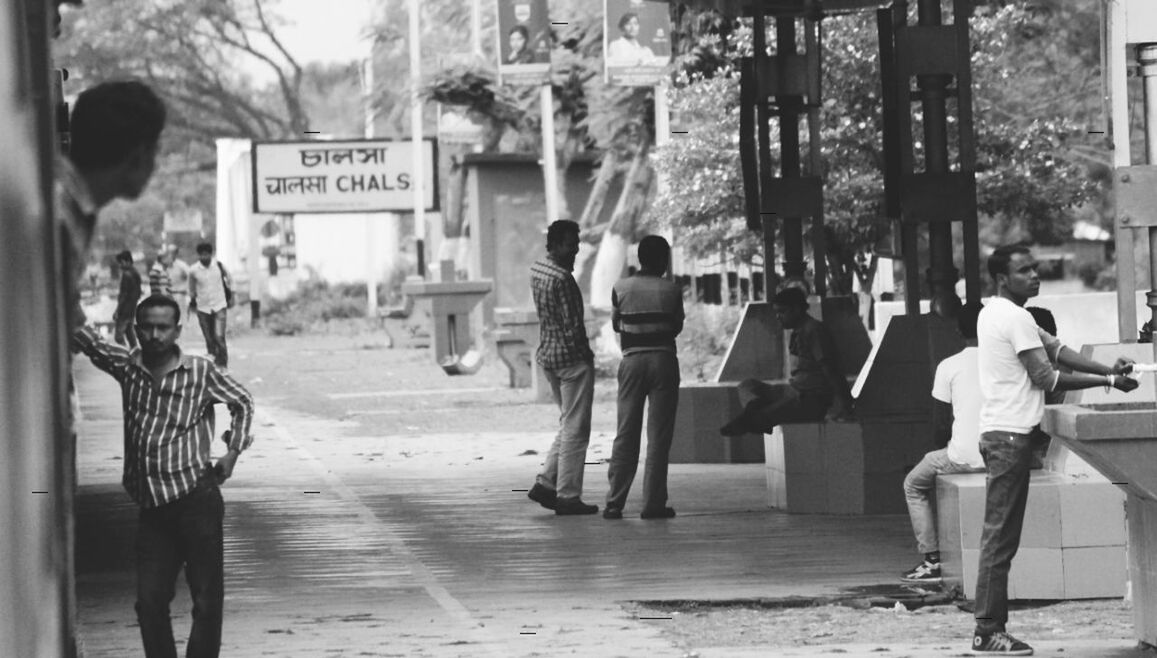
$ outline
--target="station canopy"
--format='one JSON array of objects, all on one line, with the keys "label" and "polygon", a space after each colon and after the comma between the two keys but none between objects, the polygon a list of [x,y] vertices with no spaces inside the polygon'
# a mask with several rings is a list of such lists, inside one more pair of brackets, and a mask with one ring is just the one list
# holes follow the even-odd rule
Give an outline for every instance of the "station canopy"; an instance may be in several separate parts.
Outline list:
[{"label": "station canopy", "polygon": [[799,15],[803,16],[819,13],[825,14],[844,13],[874,9],[888,6],[892,4],[891,0],[683,0],[684,3],[700,9],[713,9],[726,16],[751,16],[760,11],[767,16],[784,15],[782,16]]}]

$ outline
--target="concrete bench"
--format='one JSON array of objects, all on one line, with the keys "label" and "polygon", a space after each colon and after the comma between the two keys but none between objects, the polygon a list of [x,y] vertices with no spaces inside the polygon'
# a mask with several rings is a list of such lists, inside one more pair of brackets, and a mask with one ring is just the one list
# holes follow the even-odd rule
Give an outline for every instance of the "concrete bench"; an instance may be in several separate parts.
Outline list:
[{"label": "concrete bench", "polygon": [[907,513],[902,484],[907,472],[931,447],[927,438],[921,435],[919,427],[909,428],[903,424],[815,422],[783,425],[764,437],[769,506],[793,513],[814,514],[894,514]]},{"label": "concrete bench", "polygon": [[724,437],[719,432],[720,427],[739,414],[742,408],[739,402],[737,382],[698,382],[680,385],[679,402],[676,412],[675,429],[669,459],[671,463],[759,463],[765,461],[761,434],[754,433],[733,437]]},{"label": "concrete bench", "polygon": [[[1020,548],[1012,563],[1009,579],[1009,599],[1067,599],[1121,597],[1125,595],[1127,578],[1125,504],[1124,494],[1106,479],[1094,473],[1075,474],[1036,470],[1031,472],[1030,487]],[[944,582],[947,587],[957,587],[968,598],[974,597],[985,506],[985,473],[938,476],[936,492],[939,535]]]}]

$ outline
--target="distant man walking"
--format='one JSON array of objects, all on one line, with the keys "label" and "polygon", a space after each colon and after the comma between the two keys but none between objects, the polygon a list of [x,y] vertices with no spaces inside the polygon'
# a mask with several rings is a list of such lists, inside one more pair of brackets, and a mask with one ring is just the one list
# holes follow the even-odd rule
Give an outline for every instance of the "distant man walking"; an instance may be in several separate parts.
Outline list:
[{"label": "distant man walking", "polygon": [[946,447],[927,453],[905,478],[903,486],[909,513],[918,548],[924,557],[923,561],[900,577],[903,581],[917,583],[940,583],[942,578],[936,516],[931,494],[935,489],[937,475],[976,472],[984,470],[984,463],[979,451],[979,433],[980,395],[978,379],[976,324],[981,305],[977,302],[966,304],[956,312],[958,329],[965,343],[964,349],[940,362],[936,369],[931,393],[933,400],[933,427],[938,444]]},{"label": "distant man walking", "polygon": [[[1034,649],[1005,631],[1008,618],[1008,573],[1019,546],[1029,487],[1029,472],[1033,454],[1032,429],[1042,421],[1046,393],[1106,386],[1129,392],[1139,384],[1124,375],[1131,370],[1132,362],[1121,357],[1114,366],[1093,362],[1061,344],[1055,337],[1036,326],[1032,316],[1023,308],[1026,301],[1039,293],[1038,264],[1027,247],[1016,245],[998,247],[988,259],[988,270],[997,286],[997,293],[980,312],[977,325],[979,386],[981,394],[980,425],[980,451],[987,468],[986,504],[975,603],[976,624],[971,650],[978,654],[1031,655]],[[1056,364],[1071,368],[1075,373],[1058,372]]]},{"label": "distant man walking", "polygon": [[158,294],[172,296],[172,292],[171,281],[169,275],[169,269],[170,257],[163,247],[158,253],[153,264],[148,271],[149,279],[150,293],[154,295]]},{"label": "distant man walking", "polygon": [[612,326],[620,335],[623,357],[618,369],[618,426],[608,472],[609,486],[603,517],[607,519],[620,519],[638,467],[644,406],[648,402],[648,443],[641,519],[674,518],[675,510],[667,505],[668,457],[674,432],[680,377],[675,341],[683,326],[684,316],[681,286],[663,276],[667,271],[670,259],[670,246],[663,237],[651,235],[643,238],[638,245],[639,273],[616,282],[612,291]]},{"label": "distant man walking", "polygon": [[214,257],[214,246],[207,242],[202,242],[196,246],[198,261],[191,266],[189,282],[190,308],[196,311],[199,324],[209,353],[218,367],[228,368],[228,352],[226,342],[226,328],[228,305],[226,288],[230,283],[226,270]]},{"label": "distant man walking", "polygon": [[137,347],[137,337],[133,328],[135,319],[136,305],[142,294],[142,279],[140,274],[134,267],[132,253],[126,250],[117,254],[116,260],[120,273],[120,281],[117,304],[113,319],[115,324],[114,337],[116,344]]},{"label": "distant man walking", "polygon": [[[223,502],[219,487],[230,478],[239,455],[252,443],[250,432],[254,408],[250,394],[232,378],[203,358],[183,354],[177,344],[181,328],[177,303],[171,297],[156,295],[146,298],[137,309],[136,329],[142,347],[129,350],[104,342],[92,328],[84,327],[75,334],[74,343],[99,368],[112,376],[122,387],[125,445],[123,486],[140,509],[136,544],[137,594],[136,607],[146,658],[176,658],[177,652],[170,619],[170,604],[175,595],[176,580],[183,566],[193,603],[193,620],[186,653],[187,658],[217,658],[220,653],[224,594]],[[228,452],[212,465],[210,452],[216,403],[226,404],[233,420],[223,438]]]},{"label": "distant man walking", "polygon": [[169,245],[166,249],[168,253],[168,269],[169,283],[172,296],[177,301],[183,316],[188,313],[189,297],[190,266],[178,257],[179,249],[176,245]]},{"label": "distant man walking", "polygon": [[559,430],[546,457],[543,471],[538,476],[527,496],[558,515],[581,515],[598,513],[597,505],[585,504],[581,499],[587,447],[589,443],[594,383],[594,358],[585,329],[582,293],[572,273],[580,242],[579,226],[571,220],[557,220],[547,228],[547,256],[531,266],[531,286],[540,326],[540,342],[535,359],[543,368],[561,413]]}]

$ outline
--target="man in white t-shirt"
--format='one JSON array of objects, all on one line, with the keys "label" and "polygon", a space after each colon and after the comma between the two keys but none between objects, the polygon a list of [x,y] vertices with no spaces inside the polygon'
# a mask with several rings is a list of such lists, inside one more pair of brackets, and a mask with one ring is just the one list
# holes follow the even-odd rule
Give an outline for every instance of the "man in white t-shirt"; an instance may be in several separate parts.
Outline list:
[{"label": "man in white t-shirt", "polygon": [[934,428],[937,434],[937,445],[944,445],[943,437],[947,436],[947,447],[927,453],[905,478],[904,489],[909,513],[918,548],[925,558],[921,563],[901,576],[902,581],[916,583],[941,583],[941,569],[935,508],[930,499],[938,475],[983,471],[985,466],[979,451],[979,430],[980,396],[978,378],[976,325],[981,307],[980,303],[968,303],[957,312],[958,329],[965,342],[964,350],[942,360],[936,368],[932,393],[934,400]]},{"label": "man in white t-shirt", "polygon": [[[1131,371],[1132,362],[1121,357],[1113,367],[1092,361],[1062,345],[1057,339],[1038,327],[1023,305],[1039,292],[1038,264],[1027,247],[1015,245],[997,248],[988,259],[988,269],[997,286],[997,293],[980,312],[977,323],[979,388],[981,393],[980,424],[980,451],[987,468],[986,504],[975,603],[976,625],[971,649],[974,654],[1032,655],[1032,648],[1005,632],[1008,615],[1008,575],[1012,560],[1018,550],[1029,488],[1029,471],[1033,453],[1032,430],[1043,418],[1046,392],[1074,390],[1104,386],[1131,392],[1139,383],[1124,375]],[[1057,364],[1073,369],[1071,373],[1057,371]]]}]

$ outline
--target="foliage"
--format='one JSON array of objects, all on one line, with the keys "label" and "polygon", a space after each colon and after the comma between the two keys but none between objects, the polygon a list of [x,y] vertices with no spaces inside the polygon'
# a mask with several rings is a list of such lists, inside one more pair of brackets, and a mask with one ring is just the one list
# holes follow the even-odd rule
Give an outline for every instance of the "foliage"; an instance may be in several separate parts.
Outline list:
[{"label": "foliage", "polygon": [[266,326],[273,335],[293,335],[304,332],[321,323],[336,319],[363,318],[365,313],[366,284],[330,284],[316,278],[305,282],[285,299],[270,301],[266,306],[264,317]]},{"label": "foliage", "polygon": [[[1095,97],[1089,86],[1096,76],[1095,39],[1089,43],[1088,11],[1067,0],[1018,4],[980,8],[972,22],[974,103],[977,152],[978,205],[986,236],[1054,244],[1070,232],[1069,209],[1097,194],[1081,160],[1096,159],[1074,147],[1092,113],[1087,105],[1074,113],[1073,99]],[[744,236],[742,186],[737,148],[739,135],[737,70],[739,59],[752,51],[750,27],[706,20],[708,34],[700,33],[671,93],[671,105],[681,129],[688,131],[656,154],[656,166],[670,182],[652,212],[679,227],[680,243],[694,254],[716,254],[722,247],[744,260],[763,251],[755,234]],[[825,48],[821,142],[831,291],[849,293],[853,275],[866,285],[874,271],[874,246],[891,231],[883,210],[883,154],[878,41],[874,21],[855,15],[828,17],[822,23]],[[914,105],[913,133],[922,134],[921,111]],[[914,143],[917,162],[923,155],[919,138]],[[778,158],[778,140],[773,137],[773,158]],[[950,121],[949,131],[955,140],[955,125]],[[1065,24],[1077,19],[1077,28]]]},{"label": "foliage", "polygon": [[683,330],[677,338],[677,350],[679,357],[681,374],[684,381],[710,381],[715,375],[725,355],[740,318],[740,309],[737,307],[700,304],[687,304],[686,309],[686,317]]}]

